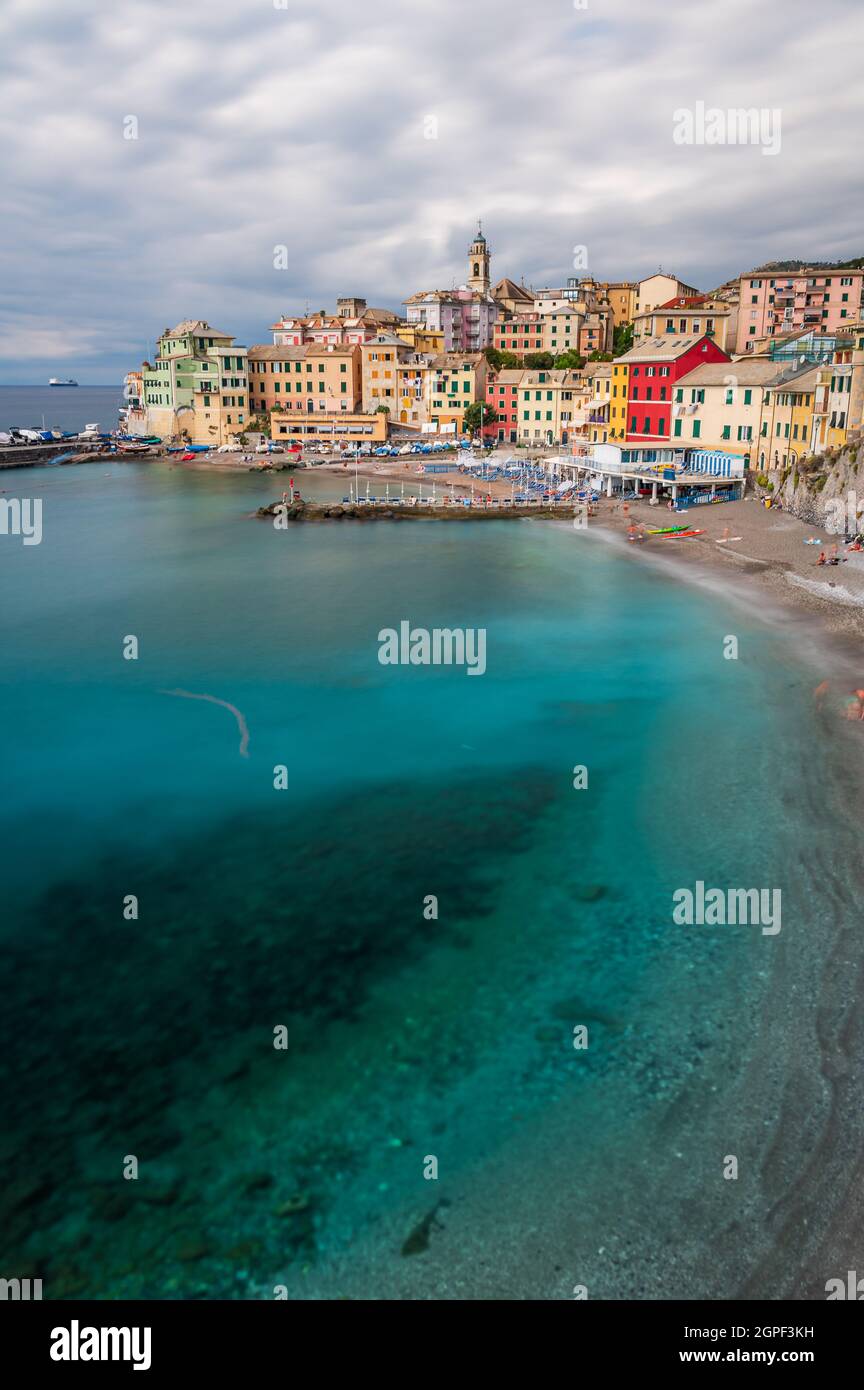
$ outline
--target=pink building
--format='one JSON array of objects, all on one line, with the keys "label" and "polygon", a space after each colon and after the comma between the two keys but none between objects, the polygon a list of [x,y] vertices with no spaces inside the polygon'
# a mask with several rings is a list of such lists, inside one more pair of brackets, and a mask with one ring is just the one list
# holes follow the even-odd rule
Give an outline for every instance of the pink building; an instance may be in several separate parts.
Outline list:
[{"label": "pink building", "polygon": [[738,354],[751,351],[760,338],[813,329],[816,333],[834,333],[860,320],[864,293],[864,270],[804,268],[800,271],[784,274],[752,274],[740,277],[740,292],[737,347]]},{"label": "pink building", "polygon": [[488,293],[465,286],[445,291],[421,291],[406,300],[408,324],[444,333],[444,351],[477,351],[492,343],[494,325],[498,316],[498,306]]}]

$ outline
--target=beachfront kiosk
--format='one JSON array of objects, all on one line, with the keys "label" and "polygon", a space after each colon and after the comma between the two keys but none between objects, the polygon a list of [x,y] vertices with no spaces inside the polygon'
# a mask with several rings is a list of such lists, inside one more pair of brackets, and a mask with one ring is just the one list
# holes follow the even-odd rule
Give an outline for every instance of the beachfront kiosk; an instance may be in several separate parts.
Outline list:
[{"label": "beachfront kiosk", "polygon": [[702,503],[737,500],[743,495],[745,472],[745,457],[718,450],[674,448],[670,446],[627,446],[607,444],[574,446],[573,457],[559,461],[562,473],[580,483],[586,483],[609,497],[618,495],[624,498],[649,497],[652,503],[658,503],[661,496],[671,497],[676,506],[683,508]]}]

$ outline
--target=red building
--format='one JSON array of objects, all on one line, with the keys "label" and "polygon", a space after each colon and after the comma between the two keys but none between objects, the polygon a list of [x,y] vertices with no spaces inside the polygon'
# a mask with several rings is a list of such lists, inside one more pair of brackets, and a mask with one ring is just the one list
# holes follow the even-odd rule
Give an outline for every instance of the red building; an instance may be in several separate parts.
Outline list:
[{"label": "red building", "polygon": [[496,423],[484,426],[484,438],[489,441],[516,442],[518,425],[518,395],[519,385],[525,374],[522,369],[503,369],[496,374],[490,372],[487,377],[486,388],[486,405],[494,406],[498,417]]},{"label": "red building", "polygon": [[670,440],[672,431],[674,385],[678,379],[702,364],[731,361],[730,356],[708,335],[699,337],[669,336],[651,338],[640,343],[617,360],[628,365],[628,390],[625,441],[634,444],[653,444]]}]

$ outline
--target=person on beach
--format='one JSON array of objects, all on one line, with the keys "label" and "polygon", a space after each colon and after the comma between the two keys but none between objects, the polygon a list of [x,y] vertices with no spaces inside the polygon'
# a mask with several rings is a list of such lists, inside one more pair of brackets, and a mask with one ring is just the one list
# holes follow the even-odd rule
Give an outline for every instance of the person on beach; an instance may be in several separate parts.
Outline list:
[{"label": "person on beach", "polygon": [[813,697],[817,708],[821,708],[825,697],[830,689],[830,685],[828,681],[824,680],[817,686],[813,692]]},{"label": "person on beach", "polygon": [[816,563],[818,567],[826,565],[827,561],[824,551],[820,551],[820,553]]}]

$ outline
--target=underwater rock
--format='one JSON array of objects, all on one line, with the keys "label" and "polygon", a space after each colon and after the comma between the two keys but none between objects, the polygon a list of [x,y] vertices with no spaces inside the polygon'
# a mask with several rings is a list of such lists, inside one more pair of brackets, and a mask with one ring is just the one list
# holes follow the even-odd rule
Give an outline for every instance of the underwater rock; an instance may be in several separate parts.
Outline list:
[{"label": "underwater rock", "polygon": [[213,1247],[207,1242],[200,1238],[190,1240],[177,1248],[176,1258],[185,1263],[194,1262],[213,1254]]},{"label": "underwater rock", "polygon": [[95,1189],[92,1198],[93,1213],[100,1219],[111,1222],[123,1219],[132,1211],[134,1204],[129,1182],[123,1182],[122,1186],[105,1187]]},{"label": "underwater rock", "polygon": [[587,884],[580,887],[575,890],[575,896],[579,901],[586,902],[594,902],[606,895],[607,890],[605,886],[600,884]]},{"label": "underwater rock", "polygon": [[297,1194],[289,1198],[274,1209],[274,1214],[279,1217],[285,1217],[297,1215],[308,1210],[310,1203],[310,1199],[308,1195],[304,1194]]},{"label": "underwater rock", "polygon": [[429,1247],[431,1232],[434,1224],[441,1224],[437,1219],[437,1214],[440,1207],[448,1204],[445,1199],[441,1199],[417,1224],[408,1235],[401,1249],[402,1256],[408,1256],[425,1252]]},{"label": "underwater rock", "polygon": [[272,1174],[266,1171],[262,1171],[246,1175],[242,1180],[242,1189],[244,1193],[249,1194],[270,1188],[274,1183],[274,1179]]}]

